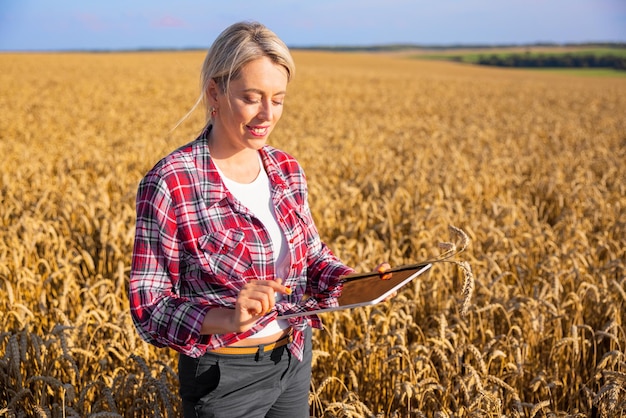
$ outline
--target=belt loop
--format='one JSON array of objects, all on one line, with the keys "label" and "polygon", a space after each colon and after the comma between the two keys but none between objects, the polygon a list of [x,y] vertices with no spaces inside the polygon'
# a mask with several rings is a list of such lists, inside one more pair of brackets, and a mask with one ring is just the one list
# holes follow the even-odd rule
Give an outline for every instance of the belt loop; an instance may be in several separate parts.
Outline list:
[{"label": "belt loop", "polygon": [[264,357],[265,353],[265,346],[266,345],[262,344],[258,346],[258,349],[255,357],[255,361],[262,361]]}]

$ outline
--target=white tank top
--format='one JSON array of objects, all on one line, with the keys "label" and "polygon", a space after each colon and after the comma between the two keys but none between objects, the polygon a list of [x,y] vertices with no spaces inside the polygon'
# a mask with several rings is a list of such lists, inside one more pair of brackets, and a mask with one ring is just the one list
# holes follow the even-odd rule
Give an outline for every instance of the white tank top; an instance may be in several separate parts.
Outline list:
[{"label": "white tank top", "polygon": [[[262,222],[270,237],[272,245],[276,275],[276,278],[280,278],[285,279],[289,273],[290,261],[288,243],[277,222],[275,209],[271,199],[269,179],[262,163],[260,155],[258,155],[261,169],[258,176],[253,182],[246,184],[239,183],[227,178],[219,168],[217,169],[224,183],[233,196],[238,200],[247,208]],[[249,338],[259,338],[274,334],[289,327],[288,320],[274,320],[259,332]],[[282,294],[276,292],[276,301],[280,300]]]}]

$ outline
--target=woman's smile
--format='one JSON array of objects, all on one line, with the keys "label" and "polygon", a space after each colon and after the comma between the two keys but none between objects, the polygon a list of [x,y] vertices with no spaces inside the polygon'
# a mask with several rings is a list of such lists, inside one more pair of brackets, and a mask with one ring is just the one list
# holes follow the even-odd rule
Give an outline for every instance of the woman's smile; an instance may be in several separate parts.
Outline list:
[{"label": "woman's smile", "polygon": [[256,137],[264,137],[268,134],[270,130],[270,126],[253,126],[247,125],[247,127],[252,135]]}]

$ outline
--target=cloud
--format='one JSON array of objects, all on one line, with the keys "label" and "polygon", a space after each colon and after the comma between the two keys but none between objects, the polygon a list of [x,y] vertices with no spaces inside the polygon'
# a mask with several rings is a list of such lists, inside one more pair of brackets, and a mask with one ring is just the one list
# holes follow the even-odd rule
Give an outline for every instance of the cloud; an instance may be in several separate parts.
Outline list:
[{"label": "cloud", "polygon": [[184,20],[172,15],[165,15],[153,21],[152,24],[153,27],[162,28],[178,28],[187,27],[188,25]]}]

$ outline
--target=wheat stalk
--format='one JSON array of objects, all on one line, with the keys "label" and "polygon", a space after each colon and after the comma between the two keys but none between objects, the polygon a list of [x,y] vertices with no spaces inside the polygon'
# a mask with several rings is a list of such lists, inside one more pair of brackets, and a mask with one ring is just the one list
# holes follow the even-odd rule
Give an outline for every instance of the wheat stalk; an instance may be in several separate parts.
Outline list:
[{"label": "wheat stalk", "polygon": [[451,263],[458,266],[463,273],[464,278],[462,290],[463,300],[462,306],[460,311],[462,316],[466,316],[469,310],[475,286],[475,278],[470,264],[466,261],[452,260],[452,258],[465,251],[470,244],[470,240],[468,235],[463,230],[452,225],[449,225],[448,228],[451,235],[460,241],[460,246],[457,246],[456,242],[441,242],[437,245],[444,251],[440,255],[423,262],[423,264],[444,263],[442,262]]}]

